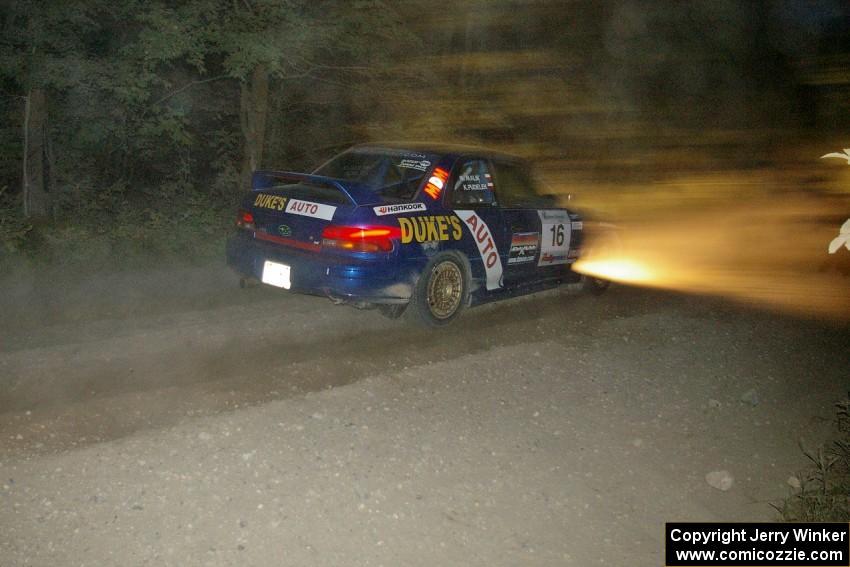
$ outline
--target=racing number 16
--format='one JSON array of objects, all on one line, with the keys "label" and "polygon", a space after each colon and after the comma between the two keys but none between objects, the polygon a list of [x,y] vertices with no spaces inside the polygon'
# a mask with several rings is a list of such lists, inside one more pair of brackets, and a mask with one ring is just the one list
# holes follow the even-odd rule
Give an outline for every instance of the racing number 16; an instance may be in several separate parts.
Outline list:
[{"label": "racing number 16", "polygon": [[540,221],[540,248],[538,266],[544,266],[564,264],[570,263],[569,248],[571,237],[571,223],[566,210],[539,210],[538,214]]},{"label": "racing number 16", "polygon": [[563,246],[565,237],[564,234],[564,224],[552,224],[550,230],[552,234],[552,246]]}]

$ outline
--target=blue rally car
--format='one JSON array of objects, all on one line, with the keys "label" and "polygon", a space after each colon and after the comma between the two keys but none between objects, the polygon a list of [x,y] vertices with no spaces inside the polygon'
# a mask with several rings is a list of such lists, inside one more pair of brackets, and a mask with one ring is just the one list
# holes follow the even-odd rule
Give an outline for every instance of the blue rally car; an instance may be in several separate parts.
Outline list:
[{"label": "blue rally car", "polygon": [[428,325],[445,325],[458,316],[465,307],[579,281],[581,276],[570,269],[578,257],[584,223],[577,213],[555,205],[554,199],[537,194],[526,164],[512,156],[473,148],[387,144],[357,146],[341,153],[310,174],[275,171],[255,171],[251,192],[245,197],[237,218],[237,232],[227,241],[227,262],[245,280],[255,280],[290,291],[325,296],[334,301],[362,308],[378,307],[387,317],[396,318],[405,311]]}]

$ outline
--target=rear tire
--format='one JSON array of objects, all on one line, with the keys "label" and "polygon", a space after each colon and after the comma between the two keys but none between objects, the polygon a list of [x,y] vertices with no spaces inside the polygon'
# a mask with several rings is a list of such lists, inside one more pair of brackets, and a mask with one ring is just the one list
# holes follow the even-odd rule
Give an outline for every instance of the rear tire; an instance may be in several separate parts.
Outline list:
[{"label": "rear tire", "polygon": [[469,289],[469,280],[466,267],[462,259],[450,252],[443,252],[433,257],[427,264],[414,288],[407,310],[418,322],[428,326],[437,327],[447,325],[459,316],[468,303]]}]

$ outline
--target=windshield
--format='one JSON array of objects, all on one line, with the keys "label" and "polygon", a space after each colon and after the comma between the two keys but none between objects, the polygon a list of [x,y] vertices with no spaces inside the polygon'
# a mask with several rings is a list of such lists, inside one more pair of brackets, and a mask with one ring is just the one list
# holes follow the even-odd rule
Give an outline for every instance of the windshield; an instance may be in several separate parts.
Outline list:
[{"label": "windshield", "polygon": [[412,199],[426,174],[437,160],[437,155],[397,150],[368,148],[350,150],[337,156],[317,169],[313,174],[365,184],[386,200],[396,200],[403,201]]}]

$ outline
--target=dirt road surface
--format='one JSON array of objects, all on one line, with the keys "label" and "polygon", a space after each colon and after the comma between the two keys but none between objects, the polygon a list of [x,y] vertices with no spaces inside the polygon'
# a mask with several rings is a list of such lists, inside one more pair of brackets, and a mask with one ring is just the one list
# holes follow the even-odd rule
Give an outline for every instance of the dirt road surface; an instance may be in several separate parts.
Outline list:
[{"label": "dirt road surface", "polygon": [[[232,275],[218,266],[156,273],[115,275],[81,283],[21,279],[4,286],[0,332],[0,555],[2,566],[83,565],[319,565],[663,565],[663,522],[776,520],[773,504],[789,494],[788,478],[807,466],[799,444],[813,448],[830,434],[834,403],[848,391],[848,328],[755,310],[720,301],[617,286],[601,297],[559,291],[470,310],[451,328],[432,332],[314,298],[282,294],[263,288],[239,290]],[[727,470],[735,484],[724,492],[708,485],[706,473]]]}]

